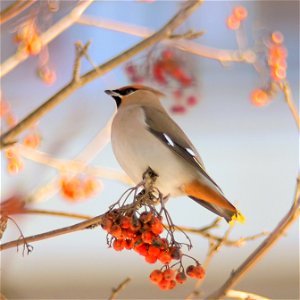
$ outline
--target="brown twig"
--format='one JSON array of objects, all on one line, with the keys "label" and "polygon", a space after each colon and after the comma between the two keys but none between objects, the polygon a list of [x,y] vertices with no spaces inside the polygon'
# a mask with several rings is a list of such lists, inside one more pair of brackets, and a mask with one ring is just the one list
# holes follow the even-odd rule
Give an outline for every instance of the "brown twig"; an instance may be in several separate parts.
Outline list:
[{"label": "brown twig", "polygon": [[73,225],[61,228],[43,233],[27,237],[22,238],[24,239],[19,239],[5,243],[1,245],[0,246],[0,251],[6,250],[26,243],[28,244],[34,242],[51,238],[69,233],[74,232],[88,228],[92,226],[98,225],[101,223],[102,219],[102,215],[100,215],[95,217]]},{"label": "brown twig", "polygon": [[28,1],[21,0],[17,0],[2,11],[0,13],[0,24],[3,24],[8,21],[15,17],[31,6],[33,4],[37,1],[35,0],[26,0]]},{"label": "brown twig", "polygon": [[155,33],[124,52],[103,64],[81,76],[78,81],[71,80],[71,82],[64,87],[47,101],[21,121],[14,127],[0,137],[1,141],[0,146],[1,148],[5,147],[9,144],[22,132],[34,124],[48,112],[60,103],[67,97],[75,91],[90,82],[108,72],[120,64],[147,48],[169,37],[176,28],[186,20],[203,1],[204,0],[198,0],[196,1],[191,1],[182,9],[165,25],[161,29]]},{"label": "brown twig", "polygon": [[112,292],[109,298],[107,299],[111,300],[115,299],[118,293],[126,287],[131,280],[131,279],[132,278],[128,277],[120,283],[117,288],[113,288],[112,291]]},{"label": "brown twig", "polygon": [[233,299],[250,300],[268,300],[270,299],[263,296],[252,293],[242,291],[234,290],[229,290],[227,293],[226,297]]},{"label": "brown twig", "polygon": [[[40,37],[41,42],[44,46],[51,42],[55,38],[76,22],[78,18],[82,15],[87,8],[92,4],[93,0],[84,0],[79,2],[79,3],[68,15],[64,17],[46,31]],[[0,77],[4,76],[22,62],[26,60],[29,56],[28,52],[22,51],[17,51],[16,53],[1,64],[0,69]],[[30,2],[28,1],[21,1],[24,2]]]},{"label": "brown twig", "polygon": [[[210,59],[216,60],[222,62],[243,62],[251,64],[256,61],[256,57],[255,52],[250,49],[244,51],[236,50],[218,49],[199,44],[192,41],[182,40],[172,40],[170,41],[166,41],[171,47],[175,47],[181,50],[203,57]],[[129,34],[145,38],[153,34],[153,31],[145,27],[138,26],[129,24],[122,22],[115,21],[103,19],[96,19],[92,17],[88,16],[81,16],[76,22],[80,24],[89,26],[93,26],[115,31]]]},{"label": "brown twig", "polygon": [[299,132],[300,130],[300,118],[294,103],[292,97],[290,87],[287,81],[286,81],[279,85],[284,94],[284,98],[290,110],[297,125],[298,129]]},{"label": "brown twig", "polygon": [[53,211],[36,209],[23,209],[25,210],[15,213],[18,214],[32,214],[45,215],[52,216],[65,217],[70,218],[88,220],[93,218],[91,216],[79,214],[62,212]]},{"label": "brown twig", "polygon": [[209,300],[214,299],[219,299],[226,295],[227,291],[236,285],[243,276],[267,253],[271,248],[282,236],[293,223],[298,219],[300,212],[300,174],[297,179],[296,189],[295,193],[295,197],[292,206],[286,216],[281,220],[277,226],[272,232],[252,254],[235,270],[224,284],[216,291],[205,298],[205,299]]}]

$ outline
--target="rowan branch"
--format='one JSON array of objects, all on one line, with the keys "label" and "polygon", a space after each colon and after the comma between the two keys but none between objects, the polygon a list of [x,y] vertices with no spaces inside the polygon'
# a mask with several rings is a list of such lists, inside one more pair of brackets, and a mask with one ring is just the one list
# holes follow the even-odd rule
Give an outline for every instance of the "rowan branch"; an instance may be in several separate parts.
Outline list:
[{"label": "rowan branch", "polygon": [[216,291],[205,298],[205,299],[210,300],[215,299],[219,299],[226,295],[227,291],[236,285],[247,272],[266,254],[283,235],[292,224],[298,219],[300,212],[300,175],[299,173],[297,181],[294,200],[292,206],[286,216],[283,217],[283,218],[276,227],[271,233],[253,253],[235,270],[224,284]]},{"label": "rowan branch", "polygon": [[15,17],[31,6],[37,1],[35,0],[26,0],[28,1],[21,0],[17,0],[6,8],[0,12],[0,24],[3,24],[8,21]]},{"label": "rowan branch", "polygon": [[234,290],[229,290],[227,293],[226,298],[236,299],[249,300],[270,300],[269,298],[263,297],[263,296],[252,293],[242,291]]},{"label": "rowan branch", "polygon": [[[164,43],[168,43],[168,46],[174,47],[186,52],[192,53],[192,54],[222,62],[243,62],[251,64],[256,61],[256,56],[254,50],[248,49],[243,51],[237,50],[218,49],[206,46],[192,41],[182,40],[176,40],[171,39],[170,41],[164,41]],[[109,20],[101,18],[102,19],[96,19],[92,17],[88,16],[81,16],[77,21],[77,23],[84,25],[97,27],[115,31],[146,38],[155,32],[145,27],[134,25],[122,22]],[[185,36],[183,34],[182,38]]]},{"label": "rowan branch", "polygon": [[[45,46],[58,36],[68,28],[74,24],[77,20],[91,4],[92,4],[93,0],[84,0],[79,2],[79,3],[68,15],[64,17],[55,24],[40,36],[41,43]],[[0,69],[0,78],[5,75],[12,70],[18,65],[29,57],[28,53],[24,51],[17,51],[16,53],[1,64]],[[21,1],[24,2],[30,2],[28,1]]]},{"label": "rowan branch", "polygon": [[118,293],[126,287],[131,280],[131,279],[132,278],[128,277],[120,283],[117,288],[113,288],[112,291],[112,292],[109,298],[107,299],[111,300],[115,299]]},{"label": "rowan branch", "polygon": [[0,137],[0,148],[6,147],[9,144],[22,132],[34,124],[48,112],[63,101],[67,97],[80,88],[97,78],[105,74],[120,64],[123,63],[140,52],[153,45],[169,37],[176,28],[186,20],[203,1],[203,0],[194,1],[188,2],[186,6],[179,11],[169,22],[158,31],[146,39],[145,39],[112,59],[92,70],[86,73],[78,79],[78,81],[71,80],[71,82],[64,87],[47,101],[26,117],[11,129]]},{"label": "rowan branch", "polygon": [[22,245],[31,243],[47,239],[62,235],[69,233],[74,232],[93,227],[97,225],[100,225],[102,220],[103,215],[100,215],[95,217],[76,224],[71,226],[65,227],[39,234],[8,242],[1,245],[0,246],[0,251],[6,250],[15,247]]},{"label": "rowan branch", "polygon": [[16,144],[15,146],[19,154],[23,157],[31,160],[37,163],[43,164],[49,167],[55,168],[57,170],[61,172],[77,173],[81,172],[91,176],[95,176],[112,180],[117,180],[126,184],[132,184],[131,180],[125,173],[115,170],[98,166],[88,166],[86,162],[75,159],[71,160],[58,159],[53,157],[48,154],[33,148],[27,147],[21,144]]}]

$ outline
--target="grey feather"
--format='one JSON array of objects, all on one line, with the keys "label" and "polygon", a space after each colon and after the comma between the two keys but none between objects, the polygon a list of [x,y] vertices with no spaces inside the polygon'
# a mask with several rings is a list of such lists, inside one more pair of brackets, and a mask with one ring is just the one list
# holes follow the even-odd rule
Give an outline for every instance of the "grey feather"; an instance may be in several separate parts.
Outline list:
[{"label": "grey feather", "polygon": [[202,161],[197,151],[191,142],[186,135],[181,129],[168,115],[164,110],[158,110],[158,109],[146,106],[143,106],[142,108],[145,114],[146,125],[148,126],[148,130],[156,137],[162,142],[172,151],[188,162],[194,167],[205,177],[215,185],[218,190],[222,193],[222,191],[220,188],[206,172]]}]

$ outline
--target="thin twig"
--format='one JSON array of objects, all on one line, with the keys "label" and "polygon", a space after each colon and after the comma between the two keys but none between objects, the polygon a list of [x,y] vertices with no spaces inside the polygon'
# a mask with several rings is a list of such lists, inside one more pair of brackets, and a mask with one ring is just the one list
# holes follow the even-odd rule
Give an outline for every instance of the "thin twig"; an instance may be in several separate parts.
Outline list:
[{"label": "thin twig", "polygon": [[80,72],[81,60],[82,56],[86,56],[87,51],[91,43],[89,40],[84,46],[83,46],[81,42],[79,41],[75,43],[76,55],[74,64],[73,69],[73,81],[77,82],[80,78]]},{"label": "thin twig", "polygon": [[[193,54],[210,59],[216,60],[222,62],[243,62],[252,64],[256,61],[256,57],[255,52],[250,49],[244,51],[236,50],[218,49],[206,46],[192,41],[182,40],[172,40],[163,42],[168,43],[168,45]],[[96,19],[92,17],[88,16],[81,16],[76,22],[80,24],[89,26],[93,26],[124,33],[145,38],[150,36],[153,32],[153,31],[145,27],[129,24],[122,22],[109,20],[101,18],[102,19]]]},{"label": "thin twig", "polygon": [[283,235],[292,224],[297,221],[300,213],[300,173],[297,179],[297,181],[294,200],[292,206],[287,214],[283,218],[272,232],[252,254],[236,269],[222,286],[216,291],[205,298],[205,299],[209,300],[214,299],[219,299],[226,295],[227,291],[236,285],[239,281],[274,245]]},{"label": "thin twig", "polygon": [[107,299],[111,300],[115,299],[118,293],[126,287],[131,280],[131,279],[132,278],[128,277],[120,283],[117,288],[113,288],[112,291],[112,292],[109,298]]},{"label": "thin twig", "polygon": [[97,78],[103,75],[113,69],[120,64],[126,61],[140,52],[153,45],[169,37],[176,28],[186,20],[203,1],[204,0],[190,1],[187,6],[182,9],[165,25],[161,29],[155,33],[124,52],[103,64],[81,76],[77,82],[73,80],[43,104],[21,121],[14,127],[0,137],[1,141],[0,145],[2,149],[9,143],[13,142],[13,139],[17,137],[20,133],[27,129],[34,124],[48,112],[60,103],[66,98],[78,89]]},{"label": "thin twig", "polygon": [[247,300],[268,300],[270,299],[263,296],[252,293],[242,291],[234,290],[229,290],[226,295],[226,298],[238,299]]},{"label": "thin twig", "polygon": [[293,101],[291,92],[290,87],[287,81],[280,84],[280,88],[281,88],[284,94],[284,98],[290,110],[297,125],[299,132],[300,130],[300,118],[295,105]]},{"label": "thin twig", "polygon": [[128,176],[125,173],[115,170],[98,166],[87,166],[87,162],[76,160],[77,159],[71,160],[58,159],[53,157],[48,154],[33,148],[27,147],[21,144],[16,144],[15,146],[19,154],[24,158],[29,159],[35,162],[43,164],[56,169],[62,172],[77,173],[84,173],[91,176],[96,176],[107,179],[116,180],[128,184],[132,184],[132,182]]},{"label": "thin twig", "polygon": [[45,215],[52,216],[65,217],[70,218],[88,220],[93,218],[91,216],[79,214],[62,212],[53,211],[36,209],[24,209],[23,211],[17,212],[15,213],[18,214],[30,214]]},{"label": "thin twig", "polygon": [[[68,28],[74,24],[77,20],[91,4],[92,4],[93,0],[83,0],[85,1],[80,1],[78,5],[66,16],[61,19],[55,24],[40,36],[40,38],[42,45],[48,45],[52,40],[58,36]],[[0,78],[5,75],[12,70],[18,65],[29,57],[28,53],[24,51],[17,51],[16,53],[1,64],[0,69]],[[24,2],[30,2],[28,1],[21,1]]]},{"label": "thin twig", "polygon": [[87,228],[92,226],[100,224],[102,220],[103,215],[100,215],[85,221],[66,227],[61,228],[43,233],[27,237],[22,238],[24,239],[19,239],[5,243],[1,245],[0,246],[0,251],[6,250],[26,243],[28,244],[34,242],[43,240],[51,238],[69,233],[79,231]]},{"label": "thin twig", "polygon": [[33,4],[37,1],[35,0],[26,0],[28,1],[21,0],[17,0],[2,11],[0,13],[0,24],[3,24],[8,21],[15,17],[31,6]]}]

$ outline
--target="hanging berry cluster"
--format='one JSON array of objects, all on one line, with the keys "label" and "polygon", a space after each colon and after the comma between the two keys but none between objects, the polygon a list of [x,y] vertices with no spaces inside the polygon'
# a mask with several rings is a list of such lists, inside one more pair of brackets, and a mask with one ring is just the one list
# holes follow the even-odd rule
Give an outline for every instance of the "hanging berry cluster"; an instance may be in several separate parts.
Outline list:
[{"label": "hanging berry cluster", "polygon": [[256,106],[263,106],[271,102],[272,98],[276,93],[278,89],[278,85],[284,80],[286,79],[287,61],[287,49],[283,45],[284,37],[282,33],[278,31],[270,33],[265,43],[266,51],[265,51],[263,60],[265,61],[267,78],[266,83],[264,88],[259,88],[254,90],[251,95],[251,99],[252,103]]},{"label": "hanging berry cluster", "polygon": [[[4,150],[4,154],[7,160],[7,172],[12,175],[13,174],[17,174],[24,169],[24,164],[17,149],[14,147],[9,147]],[[9,103],[2,98],[0,100],[0,118],[2,126],[7,129],[14,127],[17,123],[17,120],[10,107]],[[23,144],[28,147],[35,148],[39,146],[41,139],[39,132],[36,126],[34,126],[29,129],[27,133],[23,139]]]},{"label": "hanging berry cluster", "polygon": [[174,101],[171,106],[171,111],[174,113],[185,113],[188,107],[194,107],[198,102],[198,98],[195,87],[196,87],[196,78],[193,72],[193,68],[188,63],[181,52],[172,48],[157,49],[157,46],[147,54],[146,59],[141,61],[140,63],[130,61],[125,67],[125,72],[129,79],[134,83],[145,83],[150,82],[156,84],[166,92],[173,95],[169,98],[174,99]]},{"label": "hanging berry cluster", "polygon": [[[155,269],[150,275],[150,280],[164,290],[173,289],[177,283],[182,284],[186,281],[187,277],[202,279],[205,275],[205,271],[197,260],[183,253],[182,249],[185,245],[188,250],[192,247],[189,237],[184,233],[189,243],[180,243],[175,240],[174,236],[174,232],[176,228],[163,204],[163,198],[159,191],[155,197],[152,189],[142,189],[138,194],[138,186],[128,190],[127,194],[115,204],[111,206],[109,210],[104,216],[101,223],[102,228],[107,232],[107,242],[110,247],[117,251],[128,250],[133,250],[143,257],[146,262],[152,264],[158,262],[162,264],[161,269]],[[188,258],[193,260],[196,265],[190,265],[185,269],[183,265],[183,258]],[[132,203],[126,205],[126,202],[132,193],[134,198]],[[167,225],[162,224],[165,218]],[[159,211],[156,207],[160,207]]]}]

